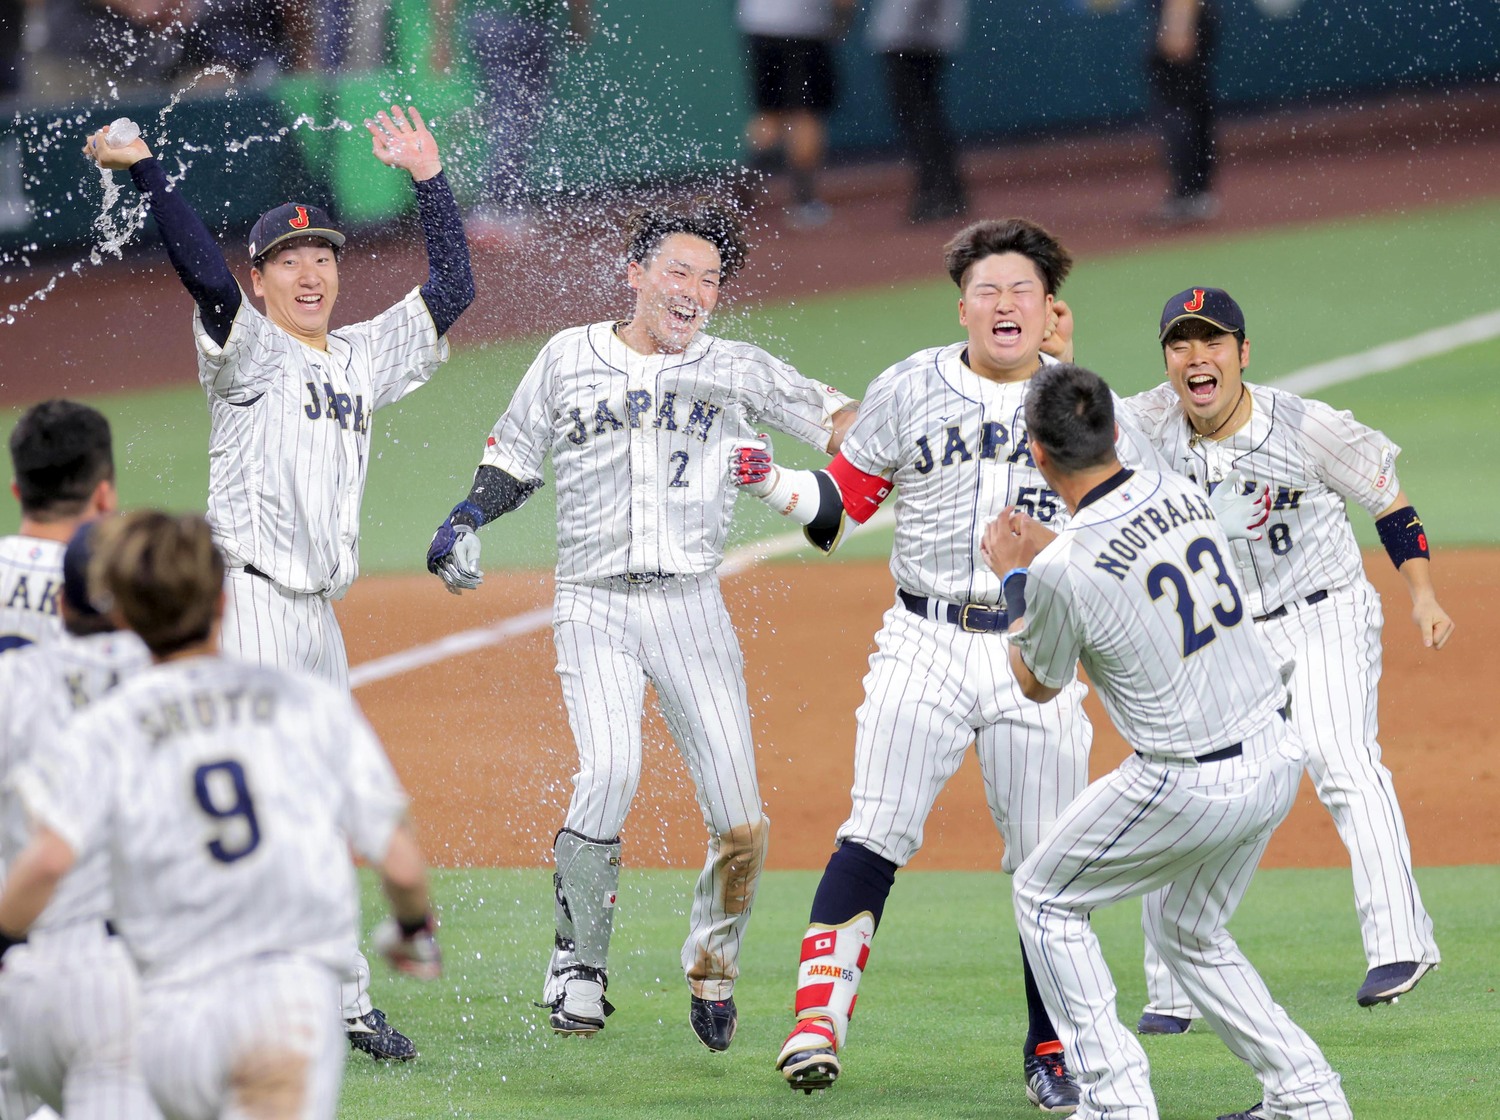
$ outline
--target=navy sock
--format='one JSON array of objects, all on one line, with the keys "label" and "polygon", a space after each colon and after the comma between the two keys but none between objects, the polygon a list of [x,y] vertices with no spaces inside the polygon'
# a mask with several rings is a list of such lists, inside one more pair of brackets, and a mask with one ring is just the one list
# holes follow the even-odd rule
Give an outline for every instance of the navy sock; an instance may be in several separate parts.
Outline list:
[{"label": "navy sock", "polygon": [[1024,1048],[1024,1056],[1030,1057],[1034,1055],[1038,1046],[1058,1040],[1058,1035],[1043,1004],[1023,943],[1022,948],[1022,963],[1028,1015],[1028,1031]]},{"label": "navy sock", "polygon": [[854,842],[844,842],[831,856],[814,897],[810,918],[811,923],[834,926],[842,925],[864,910],[871,913],[878,928],[884,905],[893,885],[897,865]]}]

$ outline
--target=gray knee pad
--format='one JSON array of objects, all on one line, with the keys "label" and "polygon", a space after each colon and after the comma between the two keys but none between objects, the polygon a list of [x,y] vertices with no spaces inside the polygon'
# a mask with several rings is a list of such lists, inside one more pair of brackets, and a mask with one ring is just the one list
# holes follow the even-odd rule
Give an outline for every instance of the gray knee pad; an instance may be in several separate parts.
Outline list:
[{"label": "gray knee pad", "polygon": [[619,881],[621,844],[619,838],[609,841],[594,840],[564,828],[557,835],[554,845],[556,869],[554,876],[556,928],[556,941],[552,970],[554,974],[580,967],[605,970],[612,931],[613,912]]}]

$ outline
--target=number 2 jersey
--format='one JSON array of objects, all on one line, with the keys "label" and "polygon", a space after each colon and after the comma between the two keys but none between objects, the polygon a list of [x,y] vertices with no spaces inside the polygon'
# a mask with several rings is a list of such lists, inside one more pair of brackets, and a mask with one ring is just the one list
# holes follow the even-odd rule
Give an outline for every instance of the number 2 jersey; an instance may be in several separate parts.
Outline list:
[{"label": "number 2 jersey", "polygon": [[1273,387],[1245,383],[1254,403],[1251,419],[1243,428],[1221,441],[1195,439],[1175,390],[1167,383],[1124,401],[1125,410],[1170,466],[1206,490],[1236,468],[1255,490],[1269,483],[1272,508],[1261,540],[1231,542],[1252,614],[1259,617],[1313,593],[1340,588],[1365,579],[1361,554],[1346,511],[1351,500],[1376,516],[1392,504],[1400,490],[1394,466],[1401,449],[1385,435],[1356,421],[1350,413]]},{"label": "number 2 jersey", "polygon": [[[1017,505],[1054,531],[1066,523],[1069,512],[1032,462],[1023,409],[1031,381],[991,382],[972,371],[963,360],[966,342],[921,351],[887,369],[872,383],[860,406],[860,414],[843,441],[840,455],[861,472],[894,482],[897,526],[890,567],[898,586],[912,593],[959,603],[1000,603],[1000,578],[989,569],[979,549],[984,531],[1004,507]],[[1162,460],[1127,423],[1121,423],[1116,453],[1126,465],[1158,468]]]},{"label": "number 2 jersey", "polygon": [[703,574],[720,564],[738,490],[729,479],[730,452],[735,441],[753,439],[768,425],[820,450],[826,450],[835,413],[853,402],[834,388],[810,379],[755,345],[698,334],[680,354],[638,355],[617,336],[612,321],[564,330],[543,346],[489,437],[482,462],[525,482],[540,484],[542,460],[550,453],[556,478],[559,558],[556,579],[575,582],[597,580],[630,572]]},{"label": "number 2 jersey", "polygon": [[342,974],[357,921],[357,895],[349,847],[374,863],[382,860],[407,800],[378,741],[349,697],[316,680],[216,657],[199,656],[155,666],[125,682],[70,722],[56,746],[16,776],[21,797],[32,815],[66,840],[80,858],[101,847],[110,853],[113,920],[148,983],[185,981],[259,954],[292,953],[315,959]]},{"label": "number 2 jersey", "polygon": [[1159,758],[1192,758],[1242,741],[1270,721],[1285,695],[1241,593],[1226,539],[1201,488],[1177,474],[1121,471],[1086,495],[1068,525],[1028,566],[1026,626],[1009,637],[1041,684],[1056,688],[1070,681],[1080,660],[1114,724],[1132,748]]}]

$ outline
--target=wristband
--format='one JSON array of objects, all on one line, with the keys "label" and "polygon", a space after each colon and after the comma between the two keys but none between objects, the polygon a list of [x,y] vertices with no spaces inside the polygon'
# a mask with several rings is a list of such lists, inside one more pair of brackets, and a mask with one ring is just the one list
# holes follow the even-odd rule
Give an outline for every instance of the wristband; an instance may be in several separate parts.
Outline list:
[{"label": "wristband", "polygon": [[1414,508],[1408,504],[1377,520],[1375,524],[1381,541],[1393,563],[1399,569],[1408,559],[1430,559],[1427,539],[1422,522]]},{"label": "wristband", "polygon": [[449,521],[455,525],[464,525],[472,529],[476,530],[486,522],[483,509],[466,499],[455,506],[449,516]]},{"label": "wristband", "polygon": [[434,925],[433,918],[429,910],[421,918],[414,922],[407,921],[398,917],[396,921],[404,939],[410,940],[418,934],[432,929]]},{"label": "wristband", "polygon": [[1023,566],[1008,571],[1002,579],[1002,595],[1005,603],[1008,621],[1013,623],[1024,616],[1026,604],[1025,599],[1025,590],[1028,573],[1028,569]]}]

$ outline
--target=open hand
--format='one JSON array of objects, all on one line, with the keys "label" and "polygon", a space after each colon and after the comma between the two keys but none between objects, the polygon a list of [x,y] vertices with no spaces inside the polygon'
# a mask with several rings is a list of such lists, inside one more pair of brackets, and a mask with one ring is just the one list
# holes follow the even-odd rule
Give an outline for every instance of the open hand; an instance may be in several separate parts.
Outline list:
[{"label": "open hand", "polygon": [[443,169],[435,139],[425,124],[420,113],[414,106],[405,111],[399,106],[392,106],[389,113],[382,109],[373,120],[367,120],[365,124],[372,136],[373,153],[384,165],[407,170],[417,182],[431,179]]}]

